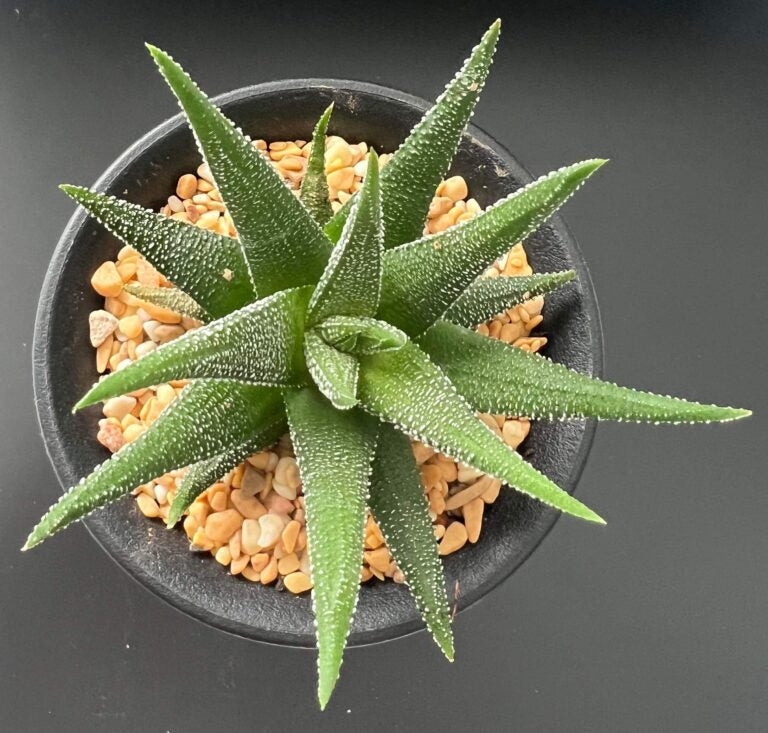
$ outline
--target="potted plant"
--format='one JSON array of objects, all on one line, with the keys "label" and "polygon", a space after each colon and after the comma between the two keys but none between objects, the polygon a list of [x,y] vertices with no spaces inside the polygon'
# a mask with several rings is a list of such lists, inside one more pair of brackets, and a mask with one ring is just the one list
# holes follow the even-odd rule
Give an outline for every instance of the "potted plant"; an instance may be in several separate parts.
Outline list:
[{"label": "potted plant", "polygon": [[[333,110],[329,106],[315,126],[300,189],[295,196],[262,153],[205,96],[170,56],[150,45],[149,50],[182,107],[203,156],[207,181],[231,220],[231,230],[212,231],[95,190],[61,187],[173,287],[129,286],[109,270],[94,275],[102,293],[145,304],[144,315],[167,310],[194,321],[185,334],[118,364],[76,403],[76,410],[168,383],[180,390],[151,423],[64,495],[33,530],[24,549],[35,546],[64,527],[166,472],[187,469],[175,476],[167,523],[174,524],[215,481],[289,432],[299,469],[289,489],[306,525],[309,568],[297,571],[295,592],[311,588],[317,638],[320,706],[324,708],[335,685],[358,596],[368,508],[441,651],[452,660],[451,610],[432,521],[410,441],[461,462],[463,467],[517,490],[487,541],[500,545],[527,538],[516,550],[519,562],[552,523],[555,509],[598,524],[604,520],[544,475],[561,473],[575,481],[591,435],[584,429],[538,436],[537,471],[478,412],[535,419],[594,418],[665,422],[710,422],[743,418],[749,411],[698,404],[615,386],[474,330],[475,325],[565,284],[573,272],[483,279],[482,274],[515,243],[532,235],[605,161],[596,159],[570,165],[515,190],[481,212],[427,235],[422,232],[436,191],[447,174],[489,69],[499,31],[496,21],[440,97],[380,171],[378,154],[370,150],[360,188],[334,209],[329,202],[324,145]],[[94,231],[81,214],[68,228],[49,274],[36,334],[36,382],[43,426],[54,460],[64,454],[68,471],[77,461],[78,430],[86,424],[62,411],[62,398],[71,392],[72,349],[64,353],[51,326],[55,305],[72,299],[65,273],[88,270],[93,260],[87,244]],[[120,191],[141,159],[144,173],[136,182],[146,201],[166,185],[179,125],[173,121],[128,152],[99,187]],[[169,545],[153,533],[152,541],[113,524],[114,535],[125,544],[116,552],[130,570],[186,610],[194,610],[179,590],[160,590]],[[597,318],[588,284],[572,300],[582,339],[563,334],[568,365],[599,370]],[[476,178],[508,191],[510,174],[524,175],[478,132],[460,148]],[[297,641],[287,628],[307,610],[305,599],[266,591],[256,598],[259,614],[288,620],[264,638],[274,641]],[[377,612],[393,615],[384,636],[412,629],[401,593],[392,608],[377,605],[383,593],[372,586],[361,641],[382,639]],[[360,139],[360,109],[374,97],[382,110],[409,104],[363,85],[351,85],[343,97],[348,137]],[[539,243],[539,264],[571,262],[586,276],[577,251],[557,224]],[[251,503],[255,549],[277,546],[288,527]],[[252,496],[239,490],[206,519],[201,536],[211,539],[217,532]],[[473,601],[511,568],[486,569],[474,561],[463,568],[462,578],[479,577],[468,598]],[[208,571],[196,567],[180,581],[194,586],[204,605],[220,609]],[[458,509],[481,497],[490,486],[468,487],[459,482],[448,498]],[[317,106],[318,90],[331,97],[338,92],[323,85],[306,85],[312,93],[293,100]],[[247,94],[227,100],[235,117]],[[275,87],[278,109],[283,95],[302,86]],[[235,621],[224,627],[247,634],[248,624]],[[450,524],[440,542],[448,547]],[[83,310],[67,309],[74,320]]]}]

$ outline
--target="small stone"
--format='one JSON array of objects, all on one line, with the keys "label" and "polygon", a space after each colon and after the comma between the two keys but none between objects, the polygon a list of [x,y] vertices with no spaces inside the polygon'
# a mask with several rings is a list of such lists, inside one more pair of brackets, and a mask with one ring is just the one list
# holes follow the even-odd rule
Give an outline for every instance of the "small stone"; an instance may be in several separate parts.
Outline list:
[{"label": "small stone", "polygon": [[157,344],[150,340],[141,343],[136,346],[136,353],[138,359],[153,351],[157,348]]},{"label": "small stone", "polygon": [[482,497],[478,497],[465,504],[462,508],[462,512],[469,542],[474,544],[479,538],[482,526],[482,520],[485,503]]},{"label": "small stone", "polygon": [[249,519],[257,519],[267,513],[265,506],[255,497],[246,495],[242,489],[234,489],[230,494],[230,498],[235,508],[245,517]]},{"label": "small stone", "polygon": [[216,512],[208,516],[205,525],[205,534],[212,540],[216,542],[226,542],[239,529],[243,519],[239,512],[233,509],[229,509],[220,512]]},{"label": "small stone", "polygon": [[438,549],[441,556],[447,555],[460,549],[467,541],[468,537],[465,525],[459,521],[454,521],[446,528],[445,533],[441,541]]},{"label": "small stone", "polygon": [[279,540],[284,528],[284,523],[279,515],[270,513],[260,517],[258,521],[261,528],[261,532],[259,540],[259,545],[263,548],[268,548],[272,546]]},{"label": "small stone", "polygon": [[268,511],[278,514],[288,514],[292,512],[294,508],[293,503],[287,499],[271,491],[264,501],[264,504]]},{"label": "small stone", "polygon": [[286,576],[283,581],[287,589],[292,593],[297,594],[305,592],[312,588],[312,582],[308,576],[302,572],[295,572]]},{"label": "small stone", "polygon": [[248,518],[243,521],[241,539],[241,551],[250,556],[258,553],[261,548],[260,544],[261,528],[259,522],[255,519]]},{"label": "small stone", "polygon": [[103,406],[103,413],[107,418],[112,417],[121,420],[134,409],[137,403],[136,398],[126,395],[110,398]]},{"label": "small stone", "polygon": [[[154,329],[154,336],[153,340],[160,344],[163,344],[171,341],[181,336],[185,333],[184,329],[179,325],[161,324]],[[147,324],[145,322],[144,326],[146,331]]]},{"label": "small stone", "polygon": [[123,288],[123,281],[114,263],[110,261],[105,262],[96,270],[91,279],[91,284],[95,291],[105,297],[117,298],[122,292]]},{"label": "small stone", "polygon": [[265,476],[250,465],[250,463],[246,463],[241,485],[241,490],[245,496],[254,496],[262,491],[266,486],[266,480]]},{"label": "small stone", "polygon": [[296,499],[297,493],[297,489],[281,483],[275,479],[272,484],[273,490],[279,495],[287,500],[292,501]]},{"label": "small stone", "polygon": [[90,313],[89,318],[89,335],[91,344],[94,348],[98,348],[116,329],[119,321],[114,315],[104,310],[97,310]]}]

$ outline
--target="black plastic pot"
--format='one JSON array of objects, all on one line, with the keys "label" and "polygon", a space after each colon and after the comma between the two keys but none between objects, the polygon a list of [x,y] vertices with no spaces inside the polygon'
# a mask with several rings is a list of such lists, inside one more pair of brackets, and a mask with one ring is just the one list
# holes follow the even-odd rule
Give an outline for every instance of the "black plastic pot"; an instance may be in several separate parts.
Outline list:
[{"label": "black plastic pot", "polygon": [[[34,380],[38,415],[49,455],[62,486],[69,487],[108,456],[95,439],[100,410],[95,407],[73,416],[71,406],[96,379],[93,351],[88,342],[88,313],[102,305],[88,282],[99,263],[115,256],[121,244],[80,209],[72,217],[52,257],[39,303],[34,344]],[[185,535],[144,519],[129,497],[89,516],[84,523],[102,548],[128,573],[173,606],[213,626],[251,639],[294,646],[314,646],[310,599],[233,578],[209,557],[188,552]],[[425,101],[401,92],[371,84],[349,81],[308,79],[261,84],[228,93],[215,100],[248,134],[270,140],[309,139],[314,122],[330,101],[336,102],[330,131],[352,141],[366,141],[381,151],[394,151],[429,105]],[[598,310],[587,266],[572,236],[557,216],[527,241],[526,250],[536,272],[576,268],[580,280],[546,299],[544,327],[549,338],[548,356],[588,374],[601,374],[602,344]],[[556,521],[558,513],[507,488],[486,513],[481,541],[445,558],[448,588],[460,587],[459,609],[472,605],[513,572],[535,548]],[[200,157],[185,123],[179,115],[158,126],[126,151],[96,183],[98,189],[156,209],[173,190],[178,176],[197,167]],[[467,178],[472,196],[484,207],[532,179],[508,151],[476,127],[468,127],[451,171]],[[535,423],[524,446],[528,460],[567,490],[573,492],[590,448],[595,425],[578,422]],[[423,626],[406,587],[389,582],[363,585],[349,643],[357,646],[409,634]],[[56,492],[51,488],[46,497],[53,502]]]}]

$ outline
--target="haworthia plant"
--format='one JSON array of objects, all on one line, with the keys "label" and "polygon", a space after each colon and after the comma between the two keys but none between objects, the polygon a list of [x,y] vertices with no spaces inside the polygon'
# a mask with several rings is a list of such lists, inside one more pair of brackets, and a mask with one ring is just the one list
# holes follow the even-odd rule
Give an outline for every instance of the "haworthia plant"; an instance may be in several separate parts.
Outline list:
[{"label": "haworthia plant", "polygon": [[188,467],[172,506],[168,524],[176,522],[197,495],[252,452],[272,443],[289,425],[300,469],[305,503],[318,642],[319,702],[324,708],[335,686],[358,595],[366,507],[370,508],[436,642],[449,659],[454,656],[447,597],[430,522],[408,438],[415,438],[557,509],[594,522],[604,521],[592,510],[563,491],[503,443],[475,414],[475,410],[514,416],[688,422],[724,421],[747,416],[749,412],[638,392],[590,378],[472,331],[480,321],[573,280],[573,271],[516,278],[477,279],[500,256],[554,213],[605,161],[596,159],[564,167],[514,192],[473,219],[434,236],[421,236],[435,187],[445,175],[486,78],[499,33],[499,22],[493,24],[455,78],[378,176],[377,156],[371,154],[363,187],[331,220],[323,158],[330,108],[316,126],[302,196],[291,193],[268,163],[167,54],[151,46],[151,53],[180,102],[235,225],[237,237],[224,237],[156,214],[139,206],[71,185],[62,188],[114,234],[141,253],[173,284],[173,288],[129,287],[132,296],[201,320],[206,324],[103,379],[76,404],[77,408],[168,380],[195,379],[143,434],[67,492],[33,530],[24,548],[33,547],[66,525],[169,470]]}]

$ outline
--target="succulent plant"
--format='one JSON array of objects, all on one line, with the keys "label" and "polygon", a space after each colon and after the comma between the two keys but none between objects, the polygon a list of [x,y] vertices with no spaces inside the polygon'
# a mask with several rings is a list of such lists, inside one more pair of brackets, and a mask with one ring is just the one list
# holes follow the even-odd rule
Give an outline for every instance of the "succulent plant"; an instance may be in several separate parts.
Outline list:
[{"label": "succulent plant", "polygon": [[148,429],[63,495],[30,534],[24,549],[31,548],[70,523],[167,471],[188,467],[167,521],[172,526],[200,493],[251,454],[270,445],[289,429],[298,461],[305,500],[317,638],[320,706],[325,707],[336,682],[358,594],[366,510],[371,510],[435,640],[449,661],[454,651],[446,589],[428,510],[408,437],[415,439],[559,510],[598,524],[604,520],[522,459],[477,417],[477,411],[544,419],[589,418],[663,422],[725,421],[747,416],[749,411],[695,403],[628,389],[595,379],[475,332],[472,327],[507,308],[569,282],[574,272],[482,279],[481,274],[513,244],[529,235],[570,197],[605,161],[596,158],[561,168],[510,194],[474,218],[435,235],[422,235],[429,203],[447,171],[487,76],[501,27],[498,21],[491,26],[456,76],[381,172],[372,151],[363,187],[334,215],[330,207],[323,166],[324,141],[332,110],[326,110],[317,126],[300,197],[296,197],[247,138],[206,97],[173,59],[155,46],[148,49],[180,103],[238,232],[236,239],[191,226],[84,187],[62,186],[63,190],[121,240],[139,252],[175,286],[161,291],[136,286],[135,295],[202,320],[204,325],[102,379],[76,404],[75,409],[169,380],[193,380]]}]

